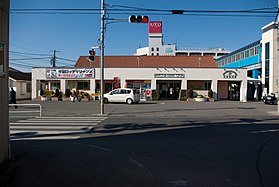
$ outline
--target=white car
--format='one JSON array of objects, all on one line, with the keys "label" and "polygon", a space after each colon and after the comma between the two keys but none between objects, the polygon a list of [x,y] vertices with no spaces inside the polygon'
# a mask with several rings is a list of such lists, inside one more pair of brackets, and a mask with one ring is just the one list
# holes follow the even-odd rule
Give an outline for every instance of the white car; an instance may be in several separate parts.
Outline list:
[{"label": "white car", "polygon": [[138,103],[140,100],[140,95],[138,90],[131,89],[127,88],[118,88],[120,89],[115,89],[111,91],[108,93],[104,94],[104,103],[115,102],[126,102],[127,104]]}]

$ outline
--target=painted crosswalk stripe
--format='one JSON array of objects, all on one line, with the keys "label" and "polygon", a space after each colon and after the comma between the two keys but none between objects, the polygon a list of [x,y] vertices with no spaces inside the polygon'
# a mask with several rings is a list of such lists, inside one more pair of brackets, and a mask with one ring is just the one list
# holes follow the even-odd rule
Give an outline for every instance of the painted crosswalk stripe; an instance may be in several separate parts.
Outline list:
[{"label": "painted crosswalk stripe", "polygon": [[99,123],[108,118],[99,116],[95,117],[66,117],[56,116],[58,117],[52,116],[54,117],[39,117],[31,118],[23,120],[20,120],[16,122],[10,122],[10,132],[11,140],[42,139],[74,139],[79,138],[81,134],[89,132]]}]

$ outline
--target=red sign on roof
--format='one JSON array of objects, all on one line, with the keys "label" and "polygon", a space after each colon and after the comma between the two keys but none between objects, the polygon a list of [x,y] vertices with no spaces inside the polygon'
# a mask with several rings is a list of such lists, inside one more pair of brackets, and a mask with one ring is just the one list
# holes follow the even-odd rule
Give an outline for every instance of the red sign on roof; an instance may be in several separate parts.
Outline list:
[{"label": "red sign on roof", "polygon": [[162,21],[151,21],[148,23],[148,27],[149,33],[162,33]]}]

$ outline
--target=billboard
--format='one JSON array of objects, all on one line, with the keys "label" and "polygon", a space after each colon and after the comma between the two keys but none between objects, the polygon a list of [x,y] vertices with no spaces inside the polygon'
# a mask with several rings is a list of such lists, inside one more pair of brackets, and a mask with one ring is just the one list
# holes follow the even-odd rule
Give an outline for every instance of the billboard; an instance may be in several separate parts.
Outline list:
[{"label": "billboard", "polygon": [[162,21],[151,21],[148,23],[148,27],[149,33],[162,33]]},{"label": "billboard", "polygon": [[72,79],[81,78],[94,78],[95,76],[94,69],[78,68],[52,68],[50,69],[46,69],[46,78],[51,79],[51,78],[56,79],[62,78],[66,79],[68,78]]}]

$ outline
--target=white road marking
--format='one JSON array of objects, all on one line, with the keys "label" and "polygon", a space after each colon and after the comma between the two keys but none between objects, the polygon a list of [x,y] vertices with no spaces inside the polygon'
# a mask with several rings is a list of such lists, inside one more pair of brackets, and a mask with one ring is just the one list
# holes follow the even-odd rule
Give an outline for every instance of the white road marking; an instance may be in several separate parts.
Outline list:
[{"label": "white road marking", "polygon": [[80,134],[89,132],[92,129],[99,123],[108,118],[102,116],[98,117],[69,117],[63,117],[57,116],[59,117],[37,117],[29,119],[24,120],[20,120],[16,122],[10,122],[10,134],[11,140],[32,140],[36,139],[40,140],[45,139],[76,139],[80,137]]}]

